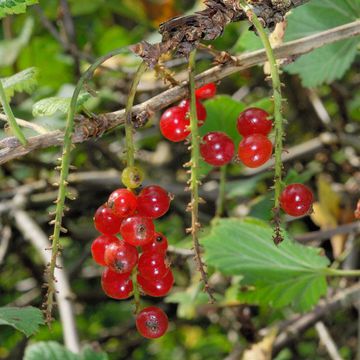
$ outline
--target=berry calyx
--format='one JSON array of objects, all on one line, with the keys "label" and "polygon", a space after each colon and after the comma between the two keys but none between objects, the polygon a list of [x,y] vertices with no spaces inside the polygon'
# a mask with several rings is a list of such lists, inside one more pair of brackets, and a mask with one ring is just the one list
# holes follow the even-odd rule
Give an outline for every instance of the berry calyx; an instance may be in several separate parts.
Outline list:
[{"label": "berry calyx", "polygon": [[270,115],[262,109],[258,108],[248,108],[240,114],[237,120],[237,129],[240,134],[245,137],[255,134],[261,134],[267,137],[272,128],[272,121],[268,119]]},{"label": "berry calyx", "polygon": [[189,127],[190,123],[186,116],[186,110],[178,106],[174,106],[166,110],[162,115],[159,122],[160,130],[163,136],[169,140],[173,142],[179,142],[184,140],[190,134]]},{"label": "berry calyx", "polygon": [[240,143],[238,149],[238,155],[240,159],[244,164],[246,166],[250,168],[255,168],[260,166],[267,162],[270,158],[272,153],[272,144],[268,138],[263,135],[259,134],[254,134],[244,138]]},{"label": "berry calyx", "polygon": [[106,266],[106,264],[104,258],[104,254],[107,246],[113,243],[119,242],[117,237],[109,235],[102,235],[98,237],[92,242],[91,249],[92,257],[96,263],[102,266]]},{"label": "berry calyx", "polygon": [[203,156],[204,161],[214,166],[221,166],[226,164],[230,162],[233,157],[235,148],[234,144],[231,138],[222,132],[210,132],[203,137],[200,146],[200,151],[202,158]]},{"label": "berry calyx", "polygon": [[95,227],[100,233],[107,235],[114,235],[119,232],[120,227],[122,220],[113,213],[111,209],[104,205],[103,205],[99,207],[95,213],[94,217],[94,221]]},{"label": "berry calyx", "polygon": [[139,216],[133,216],[127,218],[122,221],[120,229],[120,233],[125,242],[131,245],[136,246],[141,246],[150,243],[153,239],[155,232],[154,224],[150,218],[143,217]]},{"label": "berry calyx", "polygon": [[[198,122],[198,126],[201,127],[205,122],[207,115],[207,114],[206,110],[203,104],[197,99],[196,100],[196,109]],[[190,105],[190,100],[188,99],[184,99],[179,103],[179,107],[185,110],[187,119],[189,119]]]},{"label": "berry calyx", "polygon": [[102,274],[101,280],[101,284],[104,291],[106,295],[112,298],[120,300],[123,299],[127,299],[132,294],[133,288],[133,284],[130,278],[130,273],[126,273],[122,274],[115,272],[108,268],[106,268]]},{"label": "berry calyx", "polygon": [[313,202],[313,195],[311,190],[306,186],[302,184],[296,183],[285,187],[280,196],[280,204],[285,213],[295,217],[300,216],[307,214],[310,210]]},{"label": "berry calyx", "polygon": [[162,297],[167,295],[171,289],[173,285],[174,281],[174,278],[171,270],[169,270],[167,274],[166,274],[164,278],[156,280],[150,280],[146,279],[139,275],[137,277],[137,281],[142,291],[146,294],[153,297]]},{"label": "berry calyx", "polygon": [[216,94],[216,87],[215,83],[209,83],[205,85],[197,89],[196,88],[195,95],[197,98],[198,99],[209,99],[215,96]]},{"label": "berry calyx", "polygon": [[137,200],[135,195],[130,191],[126,189],[117,189],[111,193],[108,200],[107,205],[113,212],[116,216],[121,217],[127,217],[133,215],[136,209],[137,205]]},{"label": "berry calyx", "polygon": [[156,253],[165,255],[166,252],[168,247],[168,243],[167,239],[162,233],[156,232],[153,239],[149,244],[145,245],[142,247],[143,253]]},{"label": "berry calyx", "polygon": [[142,184],[144,178],[144,174],[142,169],[138,167],[134,166],[130,166],[125,168],[122,172],[121,176],[121,180],[124,185],[125,186],[130,189],[134,189],[138,187]]},{"label": "berry calyx", "polygon": [[158,338],[164,335],[167,330],[168,326],[168,318],[164,311],[159,308],[154,306],[149,307],[145,308],[137,315],[136,320],[136,326],[138,331],[142,336],[146,338],[153,339]]},{"label": "berry calyx", "polygon": [[147,280],[154,281],[161,279],[165,277],[169,271],[169,267],[165,260],[164,255],[160,254],[152,253],[143,253],[140,257],[138,265],[138,274],[142,277]]},{"label": "berry calyx", "polygon": [[168,192],[161,187],[156,185],[153,185],[145,187],[138,196],[138,214],[141,216],[153,218],[158,218],[164,215],[168,211],[170,204],[170,198]]},{"label": "berry calyx", "polygon": [[136,264],[138,260],[138,253],[136,248],[122,240],[118,240],[117,242],[113,242],[106,247],[104,255],[104,262],[110,269],[119,273],[130,273]]}]

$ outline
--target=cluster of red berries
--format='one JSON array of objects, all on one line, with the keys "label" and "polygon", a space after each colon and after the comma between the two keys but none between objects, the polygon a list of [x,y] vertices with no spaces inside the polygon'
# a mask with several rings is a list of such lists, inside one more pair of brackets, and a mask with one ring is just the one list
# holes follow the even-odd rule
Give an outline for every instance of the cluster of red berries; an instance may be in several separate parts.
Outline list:
[{"label": "cluster of red berries", "polygon": [[[94,217],[94,222],[96,229],[103,234],[94,240],[91,247],[93,259],[98,264],[106,267],[102,274],[101,283],[103,289],[107,296],[116,299],[127,299],[133,294],[134,290],[133,280],[136,280],[136,285],[143,294],[155,297],[166,296],[174,284],[173,275],[166,257],[166,253],[168,245],[166,237],[162,234],[155,231],[153,220],[162,216],[168,211],[171,199],[167,191],[156,185],[152,185],[143,188],[137,196],[130,189],[120,188],[111,193],[106,203],[98,208]],[[156,338],[161,336],[167,331],[168,321],[166,314],[158,307],[149,307],[142,310],[136,317],[136,326],[141,335],[147,338]]]}]

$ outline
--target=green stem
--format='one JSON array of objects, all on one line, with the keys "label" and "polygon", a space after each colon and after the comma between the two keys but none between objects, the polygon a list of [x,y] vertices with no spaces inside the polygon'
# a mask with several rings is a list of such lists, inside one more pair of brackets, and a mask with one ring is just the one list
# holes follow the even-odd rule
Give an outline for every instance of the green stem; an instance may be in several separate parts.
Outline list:
[{"label": "green stem", "polygon": [[327,268],[325,272],[327,276],[338,276],[355,277],[360,277],[360,270],[345,270],[337,269]]},{"label": "green stem", "polygon": [[279,216],[280,210],[280,195],[283,187],[282,178],[282,171],[283,167],[281,158],[283,149],[283,142],[284,132],[283,128],[282,103],[283,100],[281,92],[281,84],[278,66],[275,56],[268,37],[265,30],[256,15],[248,4],[243,0],[239,0],[241,6],[246,13],[249,19],[254,26],[264,46],[269,64],[273,90],[274,108],[274,119],[275,141],[275,147],[274,151],[275,155],[275,163],[274,186],[275,193],[274,198],[274,206],[273,210],[276,229],[275,228],[276,233],[274,237],[275,244],[282,241],[282,237],[280,231],[280,220]]},{"label": "green stem", "polygon": [[219,192],[216,204],[216,209],[215,218],[219,218],[222,216],[224,209],[225,196],[226,176],[227,166],[225,165],[220,168],[220,169]]},{"label": "green stem", "polygon": [[140,294],[138,285],[137,280],[137,267],[135,267],[132,272],[132,276],[131,276],[133,284],[133,291],[135,307],[135,314],[139,312],[140,308]]},{"label": "green stem", "polygon": [[147,69],[147,64],[143,61],[139,66],[136,72],[131,85],[129,94],[126,106],[125,115],[125,133],[126,137],[127,159],[127,167],[134,166],[134,157],[135,149],[133,137],[132,113],[132,109],[138,85],[143,74]]},{"label": "green stem", "polygon": [[56,203],[55,218],[52,222],[54,225],[53,235],[50,237],[52,241],[52,251],[50,263],[47,269],[47,279],[48,283],[47,298],[45,303],[46,311],[45,309],[47,323],[50,324],[52,317],[52,311],[54,304],[54,296],[56,291],[55,286],[55,278],[54,273],[56,266],[56,260],[60,250],[60,233],[61,231],[65,232],[67,230],[62,227],[62,218],[64,214],[65,198],[70,196],[67,193],[67,181],[70,165],[70,156],[72,144],[72,138],[74,127],[74,118],[76,113],[78,96],[85,82],[90,79],[94,71],[104,62],[108,59],[123,52],[127,52],[128,50],[123,48],[112,51],[96,60],[85,72],[80,78],[73,93],[69,109],[67,116],[66,125],[64,136],[64,141],[60,169],[60,178],[58,186],[58,193]]},{"label": "green stem", "polygon": [[6,97],[6,95],[1,79],[0,80],[0,100],[4,110],[5,114],[7,117],[8,123],[12,132],[20,142],[24,147],[27,143],[27,141],[16,120],[13,113],[8,101]]}]

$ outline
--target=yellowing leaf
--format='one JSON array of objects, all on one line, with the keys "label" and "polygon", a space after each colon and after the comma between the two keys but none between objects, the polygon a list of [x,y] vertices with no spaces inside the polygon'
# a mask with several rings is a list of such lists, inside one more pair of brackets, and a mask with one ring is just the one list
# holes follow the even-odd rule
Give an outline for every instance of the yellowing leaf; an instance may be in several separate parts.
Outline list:
[{"label": "yellowing leaf", "polygon": [[266,337],[265,337],[259,342],[253,345],[250,349],[245,351],[243,355],[242,360],[271,360],[272,358],[272,349],[277,333],[277,329],[273,328]]}]

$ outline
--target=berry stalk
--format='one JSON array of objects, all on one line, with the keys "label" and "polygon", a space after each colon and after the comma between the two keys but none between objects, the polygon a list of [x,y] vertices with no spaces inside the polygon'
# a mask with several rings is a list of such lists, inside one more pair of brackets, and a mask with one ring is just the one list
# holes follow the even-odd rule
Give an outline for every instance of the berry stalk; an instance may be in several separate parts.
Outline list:
[{"label": "berry stalk", "polygon": [[281,156],[283,149],[283,141],[284,133],[283,124],[284,120],[282,114],[282,102],[283,100],[281,92],[281,84],[278,66],[275,56],[268,37],[265,30],[251,7],[247,4],[245,0],[239,0],[241,6],[245,12],[249,20],[254,26],[264,46],[269,64],[273,90],[274,110],[275,149],[274,151],[275,155],[275,163],[274,186],[275,194],[273,211],[275,227],[275,233],[273,238],[275,243],[276,244],[280,243],[283,239],[280,228],[280,195],[283,187],[282,178],[282,172],[283,168]]}]

